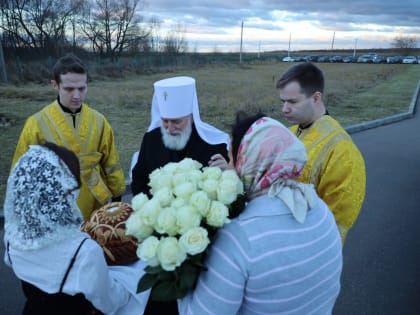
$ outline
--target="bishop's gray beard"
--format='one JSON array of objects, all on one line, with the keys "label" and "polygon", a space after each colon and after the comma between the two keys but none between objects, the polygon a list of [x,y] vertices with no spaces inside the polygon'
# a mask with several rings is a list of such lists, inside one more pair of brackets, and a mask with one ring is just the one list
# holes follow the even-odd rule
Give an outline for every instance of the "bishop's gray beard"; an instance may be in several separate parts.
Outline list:
[{"label": "bishop's gray beard", "polygon": [[177,151],[184,149],[187,143],[190,138],[192,131],[192,124],[190,121],[190,123],[186,125],[185,129],[177,135],[172,135],[166,130],[161,125],[161,129],[162,139],[164,144],[166,148],[174,150],[179,150]]}]

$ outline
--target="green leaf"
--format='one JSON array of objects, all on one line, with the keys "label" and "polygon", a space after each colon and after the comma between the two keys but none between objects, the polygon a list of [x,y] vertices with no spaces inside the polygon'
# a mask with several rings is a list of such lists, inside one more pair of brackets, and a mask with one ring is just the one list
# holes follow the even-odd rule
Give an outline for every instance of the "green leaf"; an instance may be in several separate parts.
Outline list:
[{"label": "green leaf", "polygon": [[144,268],[145,272],[149,274],[157,274],[164,271],[161,267],[162,266],[158,266],[152,267],[153,266],[148,266]]},{"label": "green leaf", "polygon": [[229,218],[231,218],[231,219],[236,217],[242,212],[245,207],[246,203],[246,199],[247,199],[245,194],[242,194],[238,195],[236,200],[229,206]]},{"label": "green leaf", "polygon": [[137,287],[137,293],[145,291],[151,288],[158,282],[159,278],[157,274],[149,274],[147,273],[143,275],[139,281]]},{"label": "green leaf", "polygon": [[175,281],[159,281],[152,289],[150,297],[154,300],[157,301],[166,301],[173,300],[178,298],[178,294],[177,290],[176,283]]}]

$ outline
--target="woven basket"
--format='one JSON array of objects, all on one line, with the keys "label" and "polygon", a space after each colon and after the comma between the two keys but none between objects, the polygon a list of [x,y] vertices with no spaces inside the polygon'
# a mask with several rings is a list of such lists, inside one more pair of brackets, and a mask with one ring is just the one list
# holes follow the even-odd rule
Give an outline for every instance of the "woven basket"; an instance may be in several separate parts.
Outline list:
[{"label": "woven basket", "polygon": [[88,233],[103,249],[108,265],[123,265],[131,263],[139,259],[136,254],[137,246],[137,241],[134,237],[125,235],[125,222],[131,214],[133,210],[129,204],[121,202],[112,202],[93,212],[89,220],[84,222],[81,228],[82,231]]}]

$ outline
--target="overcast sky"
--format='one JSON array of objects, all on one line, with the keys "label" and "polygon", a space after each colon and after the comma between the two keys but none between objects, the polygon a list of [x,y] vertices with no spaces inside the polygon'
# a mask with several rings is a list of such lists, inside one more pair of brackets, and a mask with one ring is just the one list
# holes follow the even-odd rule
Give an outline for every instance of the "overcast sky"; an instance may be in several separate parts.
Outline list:
[{"label": "overcast sky", "polygon": [[162,22],[161,33],[165,34],[166,29],[175,29],[178,24],[185,30],[185,35],[190,51],[239,52],[241,33],[241,23],[243,20],[243,51],[250,52],[277,50],[288,50],[290,41],[290,50],[319,49],[388,48],[395,36],[416,37],[420,48],[420,0],[343,0],[339,1],[329,0],[224,0],[147,0],[142,15],[147,19],[153,16]]}]

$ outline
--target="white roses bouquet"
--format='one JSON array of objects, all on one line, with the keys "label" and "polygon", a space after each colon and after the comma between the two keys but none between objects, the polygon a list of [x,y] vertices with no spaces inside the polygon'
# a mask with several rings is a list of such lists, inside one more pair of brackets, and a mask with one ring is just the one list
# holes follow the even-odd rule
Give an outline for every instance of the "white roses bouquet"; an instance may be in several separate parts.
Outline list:
[{"label": "white roses bouquet", "polygon": [[227,170],[223,171],[217,167],[203,167],[200,162],[187,158],[177,163],[169,163],[151,173],[149,177],[149,185],[153,196],[150,200],[146,194],[141,193],[133,197],[132,202],[133,212],[126,222],[126,234],[136,237],[139,243],[137,251],[137,256],[148,264],[145,270],[145,274],[138,283],[138,292],[144,291],[151,288],[151,298],[155,300],[171,300],[183,297],[189,289],[194,287],[201,270],[206,270],[203,262],[208,250],[217,230],[241,212],[244,206],[243,185],[241,181],[234,170]]}]

